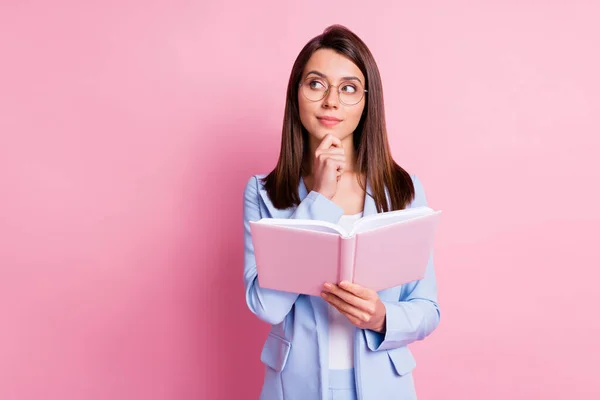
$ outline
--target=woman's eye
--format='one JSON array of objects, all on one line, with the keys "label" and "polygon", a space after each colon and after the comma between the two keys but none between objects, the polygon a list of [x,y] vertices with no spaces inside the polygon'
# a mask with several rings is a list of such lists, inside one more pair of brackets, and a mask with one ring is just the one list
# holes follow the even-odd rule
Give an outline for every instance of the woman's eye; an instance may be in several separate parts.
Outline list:
[{"label": "woman's eye", "polygon": [[346,93],[355,93],[357,90],[355,86],[351,84],[347,84],[342,87],[342,91]]},{"label": "woman's eye", "polygon": [[315,80],[314,80],[310,82],[309,85],[311,89],[321,89],[325,88],[325,86],[322,82]]}]

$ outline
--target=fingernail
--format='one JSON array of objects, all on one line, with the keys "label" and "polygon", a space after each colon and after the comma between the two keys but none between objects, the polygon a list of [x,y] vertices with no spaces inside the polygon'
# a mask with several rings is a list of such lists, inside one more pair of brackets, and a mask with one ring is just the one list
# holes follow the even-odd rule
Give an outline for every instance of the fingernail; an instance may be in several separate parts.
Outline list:
[{"label": "fingernail", "polygon": [[325,288],[330,289],[332,288],[332,285],[329,283],[325,283],[324,286]]}]

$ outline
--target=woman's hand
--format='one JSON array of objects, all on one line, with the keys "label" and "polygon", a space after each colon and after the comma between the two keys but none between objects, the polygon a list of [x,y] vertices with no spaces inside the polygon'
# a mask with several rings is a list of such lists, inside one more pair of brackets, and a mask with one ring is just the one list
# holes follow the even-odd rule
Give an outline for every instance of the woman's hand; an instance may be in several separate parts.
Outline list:
[{"label": "woman's hand", "polygon": [[321,294],[324,299],[333,306],[341,313],[345,315],[356,327],[363,329],[369,329],[381,333],[385,332],[386,310],[376,291],[362,287],[359,285],[343,281],[338,285],[325,283],[324,290]]},{"label": "woman's hand", "polygon": [[342,144],[340,139],[328,133],[321,142],[315,152],[313,161],[314,181],[314,191],[321,193],[324,196],[331,200],[334,196],[337,190],[337,183],[343,173],[346,166],[346,158]]}]

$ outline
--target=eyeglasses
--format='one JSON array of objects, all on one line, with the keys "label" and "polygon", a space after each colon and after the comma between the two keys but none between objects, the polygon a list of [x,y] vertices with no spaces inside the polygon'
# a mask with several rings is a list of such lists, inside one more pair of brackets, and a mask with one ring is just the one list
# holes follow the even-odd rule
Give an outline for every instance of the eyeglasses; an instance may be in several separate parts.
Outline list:
[{"label": "eyeglasses", "polygon": [[299,84],[302,95],[310,101],[315,102],[323,99],[328,95],[330,87],[337,87],[340,102],[349,106],[358,104],[362,99],[367,90],[363,88],[360,82],[354,80],[350,81],[343,81],[338,85],[330,85],[328,81],[323,78],[311,76],[307,78]]}]

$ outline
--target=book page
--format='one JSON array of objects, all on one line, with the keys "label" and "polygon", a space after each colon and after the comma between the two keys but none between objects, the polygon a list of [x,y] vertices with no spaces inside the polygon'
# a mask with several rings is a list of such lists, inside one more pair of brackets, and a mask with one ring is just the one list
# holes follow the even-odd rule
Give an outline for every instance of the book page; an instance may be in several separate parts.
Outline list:
[{"label": "book page", "polygon": [[375,214],[364,217],[355,222],[350,234],[351,235],[362,232],[364,232],[400,222],[436,213],[431,208],[427,207],[417,207],[415,208],[407,209]]},{"label": "book page", "polygon": [[293,227],[251,222],[251,231],[259,283],[261,288],[267,288],[295,293],[319,296],[325,282],[337,282],[339,275],[340,247],[341,239],[339,234],[320,232]]},{"label": "book page", "polygon": [[358,234],[360,239],[356,241],[354,277],[355,283],[378,291],[420,279],[424,277],[429,258],[430,257],[441,212],[437,211],[425,216],[418,216],[397,223],[393,223],[375,230]]},{"label": "book page", "polygon": [[269,225],[274,225],[296,229],[302,229],[306,230],[338,234],[343,236],[347,236],[348,232],[338,225],[326,221],[298,219],[284,219],[266,218],[260,220],[259,223]]}]

